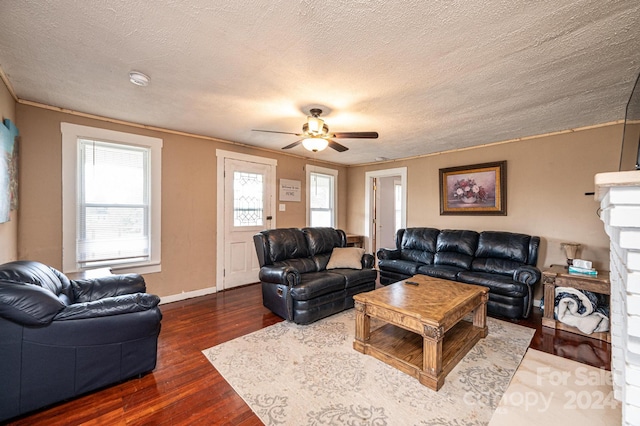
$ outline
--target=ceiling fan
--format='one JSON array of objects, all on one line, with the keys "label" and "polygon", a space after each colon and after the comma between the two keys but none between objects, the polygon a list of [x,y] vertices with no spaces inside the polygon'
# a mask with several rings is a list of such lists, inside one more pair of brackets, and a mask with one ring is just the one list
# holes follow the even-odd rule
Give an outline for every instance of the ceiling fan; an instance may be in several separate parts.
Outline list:
[{"label": "ceiling fan", "polygon": [[378,138],[378,132],[341,132],[329,133],[328,127],[320,117],[322,110],[318,108],[312,108],[306,122],[302,127],[302,133],[296,133],[253,129],[253,131],[294,135],[303,138],[284,147],[281,149],[289,149],[297,146],[302,143],[303,146],[310,151],[315,152],[321,151],[328,147],[332,148],[339,152],[348,151],[347,147],[332,140],[339,138],[369,138],[373,139]]}]

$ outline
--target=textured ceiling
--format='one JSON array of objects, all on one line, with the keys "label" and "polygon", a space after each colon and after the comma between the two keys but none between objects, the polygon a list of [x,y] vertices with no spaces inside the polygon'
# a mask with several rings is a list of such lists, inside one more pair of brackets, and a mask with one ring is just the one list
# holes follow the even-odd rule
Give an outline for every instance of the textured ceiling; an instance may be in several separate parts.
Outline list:
[{"label": "textured ceiling", "polygon": [[[68,0],[34,1],[4,0],[0,1],[0,64],[19,99],[82,112],[278,150],[296,140],[296,136],[251,132],[253,128],[299,132],[310,106],[320,106],[329,114],[322,114],[331,131],[379,131],[378,140],[339,139],[350,150],[341,154],[329,149],[314,155],[318,159],[347,164],[369,163],[380,157],[395,159],[609,122],[623,119],[625,106],[640,68],[640,1],[564,0],[458,1],[322,0],[149,1],[137,0],[72,1]],[[130,84],[127,75],[133,69],[149,74],[152,83],[144,89]],[[314,157],[300,145],[289,152]]]}]

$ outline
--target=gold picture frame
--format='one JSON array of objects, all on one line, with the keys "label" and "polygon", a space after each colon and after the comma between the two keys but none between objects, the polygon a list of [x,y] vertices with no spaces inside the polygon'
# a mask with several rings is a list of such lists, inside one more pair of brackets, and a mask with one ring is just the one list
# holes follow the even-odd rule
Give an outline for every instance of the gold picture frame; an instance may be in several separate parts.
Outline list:
[{"label": "gold picture frame", "polygon": [[440,215],[507,215],[506,166],[506,161],[495,162],[440,169]]}]

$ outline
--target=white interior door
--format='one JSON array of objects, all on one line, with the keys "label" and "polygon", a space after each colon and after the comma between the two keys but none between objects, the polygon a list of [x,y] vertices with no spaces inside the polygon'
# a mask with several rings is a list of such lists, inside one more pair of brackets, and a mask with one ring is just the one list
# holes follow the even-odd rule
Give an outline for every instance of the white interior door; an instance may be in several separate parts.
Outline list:
[{"label": "white interior door", "polygon": [[375,209],[375,249],[382,248],[394,248],[395,244],[395,235],[397,226],[396,221],[396,210],[402,206],[397,206],[395,183],[400,178],[397,176],[385,176],[376,179],[376,187],[375,192],[376,196]]},{"label": "white interior door", "polygon": [[270,182],[273,169],[272,165],[234,159],[224,158],[224,254],[223,289],[227,289],[251,283],[258,282],[259,267],[253,239],[253,235],[260,231],[271,227],[273,213],[271,209],[273,192]]},{"label": "white interior door", "polygon": [[406,227],[407,177],[407,167],[379,170],[365,173],[366,186],[365,191],[365,236],[367,236],[367,251],[375,253],[376,250],[382,247],[393,247],[395,243],[395,230],[398,226],[402,228]]}]

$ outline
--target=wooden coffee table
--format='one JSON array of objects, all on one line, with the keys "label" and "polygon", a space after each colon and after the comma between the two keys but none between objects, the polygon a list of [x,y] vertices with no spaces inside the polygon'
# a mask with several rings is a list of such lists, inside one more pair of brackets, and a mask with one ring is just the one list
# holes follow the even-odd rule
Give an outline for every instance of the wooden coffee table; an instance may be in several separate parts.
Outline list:
[{"label": "wooden coffee table", "polygon": [[[443,385],[445,377],[475,344],[489,333],[486,324],[486,305],[488,298],[488,288],[420,275],[365,293],[354,295],[356,314],[356,333],[353,345],[355,350],[372,356],[418,379],[420,383],[436,391]],[[370,318],[377,318],[387,323],[371,333]],[[472,323],[463,319],[468,313],[472,313]],[[413,281],[419,285],[409,285],[405,281]]]}]

